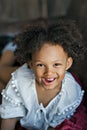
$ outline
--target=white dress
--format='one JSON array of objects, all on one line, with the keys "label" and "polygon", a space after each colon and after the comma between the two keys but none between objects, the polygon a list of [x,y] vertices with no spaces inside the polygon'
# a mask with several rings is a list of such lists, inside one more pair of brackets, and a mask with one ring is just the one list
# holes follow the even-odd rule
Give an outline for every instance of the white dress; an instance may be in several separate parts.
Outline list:
[{"label": "white dress", "polygon": [[68,72],[66,72],[65,77],[62,83],[62,87],[61,91],[56,97],[51,100],[49,104],[48,104],[45,108],[41,102],[40,105],[38,101],[37,94],[35,84],[35,77],[33,71],[28,68],[27,65],[28,64],[25,64],[17,70],[13,73],[12,72],[12,77],[8,84],[7,85],[6,90],[5,88],[2,92],[3,99],[2,97],[2,102],[0,110],[1,116],[1,117],[6,119],[9,118],[20,117],[20,122],[22,126],[30,130],[47,130],[49,126],[53,127],[54,128],[59,124],[65,120],[66,118],[68,119],[73,115],[76,110],[76,109],[80,104],[82,100],[83,94],[84,92],[79,85],[75,80],[72,75]]}]

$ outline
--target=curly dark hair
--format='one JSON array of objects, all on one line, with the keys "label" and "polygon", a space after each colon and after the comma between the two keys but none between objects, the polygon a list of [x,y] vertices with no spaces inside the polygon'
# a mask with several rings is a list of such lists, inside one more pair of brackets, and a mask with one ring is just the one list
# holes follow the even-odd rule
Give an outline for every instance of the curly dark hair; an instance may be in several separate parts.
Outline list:
[{"label": "curly dark hair", "polygon": [[70,20],[66,20],[62,19],[64,20],[60,20],[55,24],[50,24],[47,26],[46,24],[46,27],[33,25],[34,26],[28,26],[28,28],[21,33],[16,37],[15,42],[16,43],[18,47],[15,53],[17,60],[22,64],[31,60],[32,58],[32,54],[39,50],[46,42],[49,44],[57,45],[57,44],[63,47],[64,51],[68,54],[68,56],[73,58],[74,61],[77,61],[77,59],[80,59],[84,57],[84,55],[87,51],[86,47],[84,47],[83,39],[82,36],[75,23],[75,21]]}]

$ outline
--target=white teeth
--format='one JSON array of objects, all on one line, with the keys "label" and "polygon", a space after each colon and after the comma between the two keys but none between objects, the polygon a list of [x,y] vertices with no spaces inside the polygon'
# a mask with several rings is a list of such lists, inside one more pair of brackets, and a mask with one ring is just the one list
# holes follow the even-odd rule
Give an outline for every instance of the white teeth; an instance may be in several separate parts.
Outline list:
[{"label": "white teeth", "polygon": [[53,81],[55,79],[53,78],[50,78],[45,80],[49,81]]}]

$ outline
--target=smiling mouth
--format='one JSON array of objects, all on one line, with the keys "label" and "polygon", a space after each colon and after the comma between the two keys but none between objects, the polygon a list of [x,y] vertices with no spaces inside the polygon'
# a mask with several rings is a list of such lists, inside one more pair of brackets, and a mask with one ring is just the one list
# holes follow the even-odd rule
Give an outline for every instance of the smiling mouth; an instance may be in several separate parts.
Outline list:
[{"label": "smiling mouth", "polygon": [[42,80],[45,85],[50,85],[54,82],[56,78],[43,78]]}]

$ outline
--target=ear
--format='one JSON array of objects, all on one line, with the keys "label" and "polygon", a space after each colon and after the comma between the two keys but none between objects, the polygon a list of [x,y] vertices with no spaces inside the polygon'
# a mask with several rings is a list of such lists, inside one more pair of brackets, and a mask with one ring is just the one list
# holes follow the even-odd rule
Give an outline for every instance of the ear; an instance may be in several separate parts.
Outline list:
[{"label": "ear", "polygon": [[73,62],[73,61],[72,57],[68,57],[67,62],[66,70],[67,70],[72,66]]},{"label": "ear", "polygon": [[32,62],[33,61],[29,61],[28,64],[31,69],[33,67]]}]

